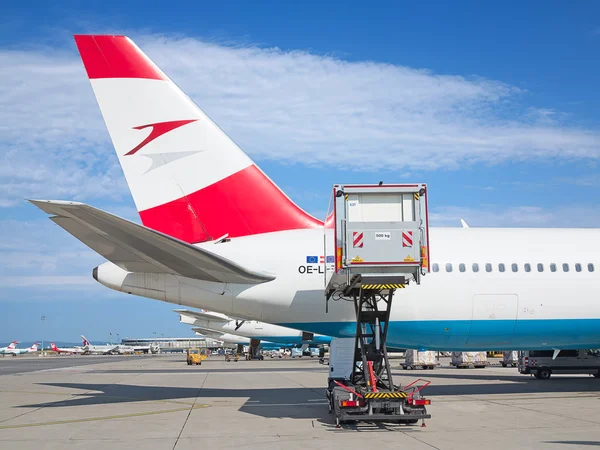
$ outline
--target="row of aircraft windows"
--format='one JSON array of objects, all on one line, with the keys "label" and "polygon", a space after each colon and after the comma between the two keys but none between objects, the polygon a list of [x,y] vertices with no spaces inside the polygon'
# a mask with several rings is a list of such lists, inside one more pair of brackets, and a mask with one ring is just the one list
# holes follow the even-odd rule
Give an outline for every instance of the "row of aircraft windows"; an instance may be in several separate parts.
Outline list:
[{"label": "row of aircraft windows", "polygon": [[[507,272],[507,266],[503,263],[498,263],[498,272]],[[519,264],[513,263],[509,265],[512,272],[519,272]],[[453,272],[453,263],[445,263],[445,272]],[[526,272],[531,272],[533,264],[525,263],[522,268]],[[557,272],[558,268],[558,264],[552,263],[548,265],[551,272]],[[484,266],[486,272],[493,272],[493,265],[490,263],[486,263]],[[472,272],[480,272],[480,267],[478,263],[472,263]],[[573,265],[576,272],[582,272],[583,270],[582,264],[577,263]],[[537,268],[537,272],[544,272],[544,263],[539,263],[534,266]],[[561,264],[563,272],[570,272],[570,265],[566,263]],[[587,263],[587,272],[594,272],[595,268],[593,263]],[[466,264],[460,263],[458,267],[459,272],[465,272],[467,268]],[[440,267],[438,263],[433,263],[432,268],[433,272],[440,272]]]}]

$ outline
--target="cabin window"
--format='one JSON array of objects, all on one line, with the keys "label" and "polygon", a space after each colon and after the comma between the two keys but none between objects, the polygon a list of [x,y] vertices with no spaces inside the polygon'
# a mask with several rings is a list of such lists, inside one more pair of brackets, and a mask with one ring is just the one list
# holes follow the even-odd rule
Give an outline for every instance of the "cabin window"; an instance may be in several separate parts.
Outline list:
[{"label": "cabin window", "polygon": [[550,268],[551,272],[555,272],[557,271],[557,267],[555,263],[551,263],[550,266]]},{"label": "cabin window", "polygon": [[544,267],[542,263],[538,263],[537,266],[537,268],[538,272],[542,272],[544,271]]},{"label": "cabin window", "polygon": [[594,272],[594,264],[590,263],[588,265],[588,271],[590,272]]},{"label": "cabin window", "polygon": [[460,263],[459,266],[459,271],[461,272],[465,272],[466,268],[465,264],[464,263]]},{"label": "cabin window", "polygon": [[452,264],[453,263],[447,263],[446,266],[446,272],[452,272],[453,269]]},{"label": "cabin window", "polygon": [[[473,263],[472,268],[473,272],[477,272],[479,271],[479,267],[478,263]],[[588,266],[589,268],[589,265]]]},{"label": "cabin window", "polygon": [[563,271],[565,272],[569,272],[569,264],[565,263],[563,263],[562,266]]},{"label": "cabin window", "polygon": [[491,272],[492,270],[492,264],[488,263],[486,263],[485,268],[486,272]]},{"label": "cabin window", "polygon": [[530,272],[531,270],[531,265],[529,263],[525,263],[524,266],[525,273],[526,272]]},{"label": "cabin window", "polygon": [[511,267],[512,272],[518,272],[518,264],[514,263],[513,264],[512,262]]},{"label": "cabin window", "polygon": [[439,265],[438,263],[434,263],[432,266],[433,273],[434,272],[439,272]]},{"label": "cabin window", "polygon": [[576,263],[575,265],[575,269],[577,272],[581,272],[582,268],[580,263]]},{"label": "cabin window", "polygon": [[500,263],[498,266],[500,272],[505,272],[505,265],[504,263]]}]

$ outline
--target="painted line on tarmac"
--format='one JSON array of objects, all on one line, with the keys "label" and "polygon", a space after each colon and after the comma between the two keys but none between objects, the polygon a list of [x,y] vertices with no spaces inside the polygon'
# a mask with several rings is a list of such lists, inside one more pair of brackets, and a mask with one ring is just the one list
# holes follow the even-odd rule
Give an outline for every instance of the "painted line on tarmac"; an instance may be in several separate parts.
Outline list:
[{"label": "painted line on tarmac", "polygon": [[244,408],[253,407],[268,407],[291,406],[316,406],[325,405],[328,403],[324,400],[320,403],[315,402],[309,403],[265,403],[245,405],[243,406]]},{"label": "painted line on tarmac", "polygon": [[5,429],[14,429],[45,426],[80,423],[87,422],[97,421],[112,420],[135,417],[139,417],[151,415],[155,415],[172,413],[185,411],[189,411],[192,409],[200,409],[210,407],[208,404],[198,404],[191,407],[163,410],[117,415],[75,419],[56,421],[23,424],[0,426],[0,430]]}]

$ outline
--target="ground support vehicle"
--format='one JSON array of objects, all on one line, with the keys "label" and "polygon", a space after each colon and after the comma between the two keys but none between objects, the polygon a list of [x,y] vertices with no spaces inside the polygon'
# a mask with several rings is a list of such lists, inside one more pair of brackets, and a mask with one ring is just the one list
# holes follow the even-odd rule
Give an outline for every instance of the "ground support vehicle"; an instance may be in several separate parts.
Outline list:
[{"label": "ground support vehicle", "polygon": [[325,267],[325,293],[327,303],[331,299],[353,301],[356,314],[356,329],[354,338],[333,339],[330,348],[328,386],[326,393],[330,411],[335,415],[336,425],[348,422],[389,422],[403,424],[415,424],[431,417],[425,408],[431,401],[422,396],[422,391],[430,382],[420,379],[404,387],[394,384],[385,343],[394,293],[399,292],[410,282],[420,283],[420,278],[428,271],[427,244],[428,229],[427,222],[426,186],[422,184],[400,185],[334,185],[331,205],[333,209],[326,224],[325,237],[325,252],[333,256],[333,271]]},{"label": "ground support vehicle", "polygon": [[578,350],[532,350],[520,352],[518,369],[521,374],[532,374],[538,379],[546,380],[550,378],[552,374],[588,374],[592,375],[596,378],[600,378],[600,354],[598,350],[588,349],[582,349]]},{"label": "ground support vehicle", "polygon": [[201,365],[203,360],[206,359],[206,354],[205,354],[198,348],[188,348],[186,353],[187,355],[186,359],[187,363],[187,365]]}]

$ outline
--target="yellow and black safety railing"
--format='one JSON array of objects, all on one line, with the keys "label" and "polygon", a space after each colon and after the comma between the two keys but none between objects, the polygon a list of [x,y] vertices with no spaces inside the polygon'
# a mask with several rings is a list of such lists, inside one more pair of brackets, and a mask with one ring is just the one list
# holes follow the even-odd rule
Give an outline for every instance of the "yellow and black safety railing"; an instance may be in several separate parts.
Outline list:
[{"label": "yellow and black safety railing", "polygon": [[405,284],[362,284],[362,289],[365,290],[371,290],[390,289],[401,289],[405,288]]},{"label": "yellow and black safety railing", "polygon": [[407,398],[407,394],[404,392],[375,392],[373,393],[365,393],[364,396],[365,399],[376,399],[397,398]]}]

